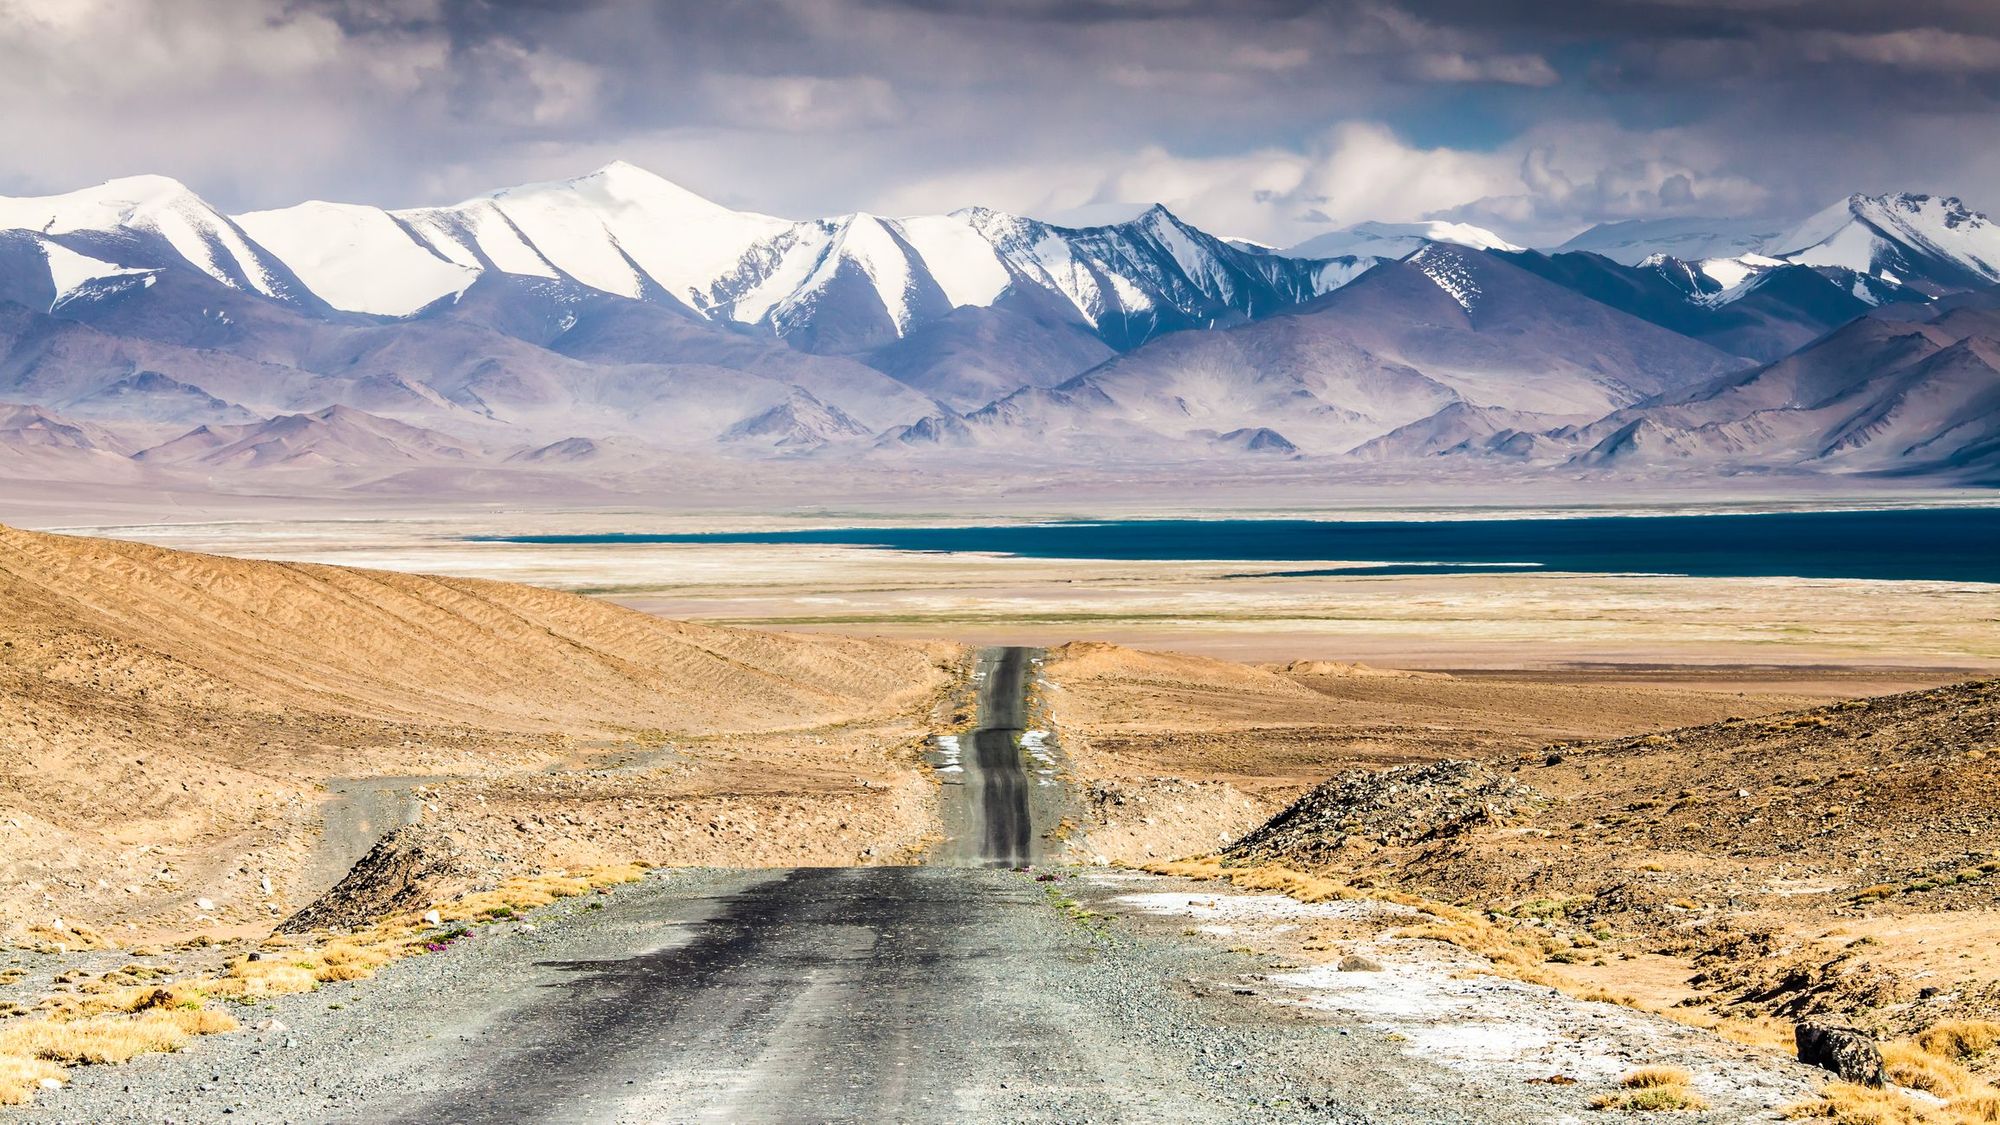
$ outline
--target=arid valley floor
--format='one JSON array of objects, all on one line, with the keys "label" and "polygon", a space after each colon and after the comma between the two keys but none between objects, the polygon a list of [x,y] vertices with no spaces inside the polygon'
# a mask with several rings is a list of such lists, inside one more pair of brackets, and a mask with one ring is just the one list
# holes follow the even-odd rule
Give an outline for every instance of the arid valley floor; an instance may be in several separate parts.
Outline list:
[{"label": "arid valley floor", "polygon": [[[0,1118],[45,1121],[1263,1120],[1543,1123],[1681,1106],[1680,1120],[2000,1121],[2000,598],[1974,583],[1525,574],[1290,578],[1297,565],[1066,561],[809,546],[556,546],[470,542],[478,534],[635,526],[632,513],[311,519],[62,520],[41,509],[0,531],[0,1011]],[[1881,1041],[1892,1089],[1848,1086],[1793,1059],[1793,1024],[1809,1019],[1858,1024]],[[645,517],[651,529],[700,530],[729,521],[714,515]]]}]

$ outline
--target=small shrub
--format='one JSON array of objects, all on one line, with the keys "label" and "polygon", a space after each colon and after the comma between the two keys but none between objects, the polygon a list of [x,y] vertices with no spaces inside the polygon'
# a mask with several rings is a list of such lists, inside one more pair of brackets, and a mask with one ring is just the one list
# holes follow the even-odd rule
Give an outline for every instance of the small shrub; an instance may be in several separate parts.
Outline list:
[{"label": "small shrub", "polygon": [[30,1101],[45,1081],[60,1082],[67,1080],[67,1073],[61,1066],[43,1059],[11,1055],[0,1055],[0,1105],[22,1105]]},{"label": "small shrub", "polygon": [[1678,1067],[1650,1066],[1640,1068],[1625,1075],[1620,1082],[1623,1089],[1596,1096],[1590,1103],[1593,1109],[1644,1112],[1695,1112],[1707,1109],[1709,1104],[1690,1088],[1691,1077],[1687,1071]]},{"label": "small shrub", "polygon": [[1671,1086],[1685,1086],[1692,1082],[1692,1077],[1685,1069],[1667,1066],[1649,1066],[1632,1071],[1621,1079],[1621,1085],[1630,1089],[1646,1089]]}]

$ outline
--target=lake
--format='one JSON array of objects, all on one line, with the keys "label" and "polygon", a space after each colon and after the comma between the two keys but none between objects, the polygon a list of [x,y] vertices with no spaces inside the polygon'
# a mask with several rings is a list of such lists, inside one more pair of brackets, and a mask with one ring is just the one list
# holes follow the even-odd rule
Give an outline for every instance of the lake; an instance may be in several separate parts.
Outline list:
[{"label": "lake", "polygon": [[1296,575],[1367,575],[1506,572],[1637,573],[1721,577],[1790,577],[2000,582],[2000,508],[1931,508],[1833,512],[1398,521],[1373,520],[1125,520],[955,527],[838,528],[740,533],[480,536],[472,541],[535,544],[815,544],[930,552],[984,552],[1045,559],[1355,562],[1355,569],[1306,568],[1285,573]]}]

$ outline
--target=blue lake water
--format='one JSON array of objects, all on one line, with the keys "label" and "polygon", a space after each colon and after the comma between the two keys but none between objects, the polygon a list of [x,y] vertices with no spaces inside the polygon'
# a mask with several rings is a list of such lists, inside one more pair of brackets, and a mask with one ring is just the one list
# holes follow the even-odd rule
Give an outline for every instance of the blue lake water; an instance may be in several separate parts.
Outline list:
[{"label": "blue lake water", "polygon": [[1787,513],[1410,521],[1208,520],[1133,520],[963,527],[839,528],[779,532],[485,536],[474,541],[541,544],[824,544],[930,552],[987,552],[1046,559],[1173,560],[1228,562],[1340,561],[1366,564],[1359,569],[1290,571],[1286,573],[1360,575],[1542,571],[1573,573],[1644,573],[1720,577],[1795,577],[2000,582],[2000,507]]}]

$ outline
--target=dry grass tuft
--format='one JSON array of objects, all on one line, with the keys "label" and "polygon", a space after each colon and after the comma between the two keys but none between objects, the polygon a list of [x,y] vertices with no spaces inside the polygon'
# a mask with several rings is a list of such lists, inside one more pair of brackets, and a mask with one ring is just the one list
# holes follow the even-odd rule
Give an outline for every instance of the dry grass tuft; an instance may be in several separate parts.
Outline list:
[{"label": "dry grass tuft", "polygon": [[1144,869],[1152,873],[1203,881],[1220,879],[1246,890],[1274,891],[1304,902],[1312,903],[1364,897],[1363,892],[1341,882],[1279,866],[1226,867],[1212,857],[1147,865]]},{"label": "dry grass tuft", "polygon": [[2000,1122],[2000,1094],[1986,1093],[1953,1099],[1945,1108],[1947,1112],[1956,1115],[1957,1121],[1969,1125],[1989,1125]]},{"label": "dry grass tuft", "polygon": [[1914,1042],[1923,1050],[1949,1059],[1964,1060],[1975,1058],[2000,1047],[2000,1022],[1981,1020],[1953,1020],[1937,1024],[1917,1036]]},{"label": "dry grass tuft", "polygon": [[114,943],[91,928],[78,923],[57,920],[54,924],[35,923],[27,925],[20,930],[31,942],[32,947],[43,953],[108,949],[116,947]]},{"label": "dry grass tuft", "polygon": [[28,1103],[45,1082],[61,1083],[67,1080],[67,1073],[60,1065],[37,1058],[0,1054],[0,1105],[19,1105]]},{"label": "dry grass tuft", "polygon": [[1962,1066],[1948,1058],[1927,1051],[1913,1041],[1897,1041],[1881,1045],[1881,1050],[1887,1076],[1897,1085],[1925,1092],[1945,1100],[1979,1093],[1987,1087],[1982,1082]]},{"label": "dry grass tuft", "polygon": [[206,1008],[151,1008],[127,1014],[107,1014],[66,1020],[54,1018],[36,1020],[0,1031],[0,1057],[10,1061],[35,1060],[56,1064],[118,1064],[142,1054],[177,1050],[194,1036],[234,1030],[238,1023],[226,1013]]},{"label": "dry grass tuft", "polygon": [[1590,1102],[1592,1109],[1603,1110],[1659,1112],[1697,1112],[1708,1108],[1708,1103],[1691,1089],[1692,1076],[1685,1070],[1677,1067],[1650,1066],[1633,1070],[1620,1080],[1621,1090],[1598,1095]]},{"label": "dry grass tuft", "polygon": [[1768,1052],[1794,1057],[1796,1049],[1795,1027],[1792,1023],[1767,1017],[1719,1016],[1690,1007],[1674,1006],[1662,1008],[1640,1007],[1682,1024],[1704,1030],[1735,1043]]},{"label": "dry grass tuft", "polygon": [[1634,1070],[1621,1078],[1621,1085],[1630,1089],[1645,1089],[1670,1086],[1686,1086],[1692,1082],[1692,1076],[1683,1068],[1667,1066],[1649,1066]]}]

